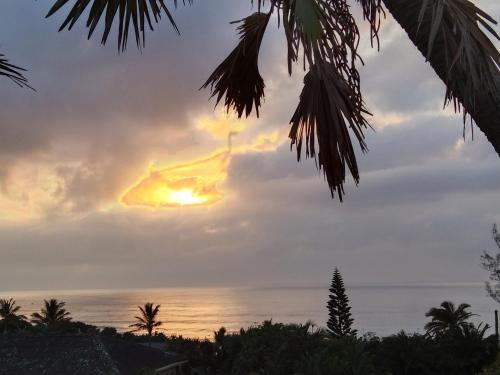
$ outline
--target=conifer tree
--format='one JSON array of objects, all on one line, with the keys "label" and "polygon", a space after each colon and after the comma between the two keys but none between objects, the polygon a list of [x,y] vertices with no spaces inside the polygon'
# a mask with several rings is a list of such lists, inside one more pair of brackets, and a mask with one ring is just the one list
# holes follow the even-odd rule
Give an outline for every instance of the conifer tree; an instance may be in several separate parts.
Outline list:
[{"label": "conifer tree", "polygon": [[343,280],[338,268],[335,269],[329,291],[330,293],[327,305],[329,314],[329,319],[327,323],[327,327],[330,334],[335,337],[343,337],[356,335],[357,331],[352,329],[353,319],[350,312],[351,308],[349,305],[349,300],[345,288]]}]

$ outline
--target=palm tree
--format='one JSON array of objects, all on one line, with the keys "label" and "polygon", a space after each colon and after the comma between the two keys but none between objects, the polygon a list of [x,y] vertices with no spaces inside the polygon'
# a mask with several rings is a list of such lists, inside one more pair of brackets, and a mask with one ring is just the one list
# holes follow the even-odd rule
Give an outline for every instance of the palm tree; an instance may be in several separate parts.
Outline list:
[{"label": "palm tree", "polygon": [[0,299],[0,327],[2,327],[4,331],[11,329],[15,329],[22,326],[26,324],[27,317],[18,313],[21,308],[20,306],[16,306],[16,301],[12,299]]},{"label": "palm tree", "polygon": [[31,322],[37,325],[48,326],[53,326],[58,324],[67,322],[71,321],[70,314],[64,307],[66,302],[59,301],[56,299],[51,299],[48,301],[44,299],[44,306],[41,310],[41,313],[34,313],[33,312]]},{"label": "palm tree", "polygon": [[476,339],[480,341],[484,338],[486,333],[490,327],[489,324],[485,324],[482,322],[477,326],[472,323],[471,323],[464,325],[461,331],[461,334],[463,338],[470,340]]},{"label": "palm tree", "polygon": [[226,351],[226,347],[227,331],[225,327],[221,327],[218,331],[214,331],[215,353],[216,358],[220,361],[222,361],[225,357]]},{"label": "palm tree", "polygon": [[156,305],[155,307],[153,303],[145,303],[144,307],[138,306],[142,316],[135,316],[136,322],[128,327],[134,328],[133,332],[146,331],[149,337],[151,338],[154,329],[162,325],[162,322],[157,320],[157,316],[159,312],[161,305]]},{"label": "palm tree", "polygon": [[21,308],[20,306],[16,306],[16,301],[11,298],[9,300],[5,299],[0,299],[0,318],[5,319],[11,318],[14,317],[19,319],[26,320],[26,316],[18,314],[17,314]]},{"label": "palm tree", "polygon": [[444,301],[440,307],[431,308],[426,314],[426,317],[431,317],[432,319],[430,322],[426,323],[425,328],[428,334],[433,336],[440,335],[447,333],[460,333],[469,330],[471,326],[467,319],[475,315],[466,310],[470,308],[469,304],[462,303],[456,308],[452,302]]},{"label": "palm tree", "polygon": [[[362,60],[358,53],[360,35],[357,21],[352,14],[349,0],[250,0],[258,8],[255,13],[239,21],[240,42],[222,63],[216,68],[203,87],[210,88],[218,104],[223,99],[227,110],[235,110],[239,117],[249,116],[254,109],[258,117],[266,85],[259,72],[258,63],[261,43],[272,16],[275,12],[286,37],[288,70],[291,76],[293,64],[301,60],[305,72],[303,89],[298,106],[290,121],[291,127],[289,136],[300,160],[305,147],[305,157],[315,158],[328,183],[332,196],[336,193],[342,201],[347,168],[358,184],[359,173],[352,140],[352,134],[364,153],[367,149],[364,139],[364,131],[370,126],[367,118],[370,114],[364,104],[358,67]],[[492,26],[495,22],[491,17],[468,0],[355,0],[360,5],[365,20],[369,23],[372,45],[379,45],[379,30],[387,9],[405,30],[411,40],[430,63],[438,76],[446,85],[445,104],[453,103],[455,110],[463,114],[464,122],[469,116],[486,135],[500,156],[500,54],[487,35],[500,40]],[[59,30],[71,29],[84,13],[85,9],[90,8],[86,22],[89,39],[101,21],[104,25],[101,43],[106,44],[113,24],[118,20],[118,50],[123,51],[126,47],[130,28],[138,48],[144,47],[147,28],[153,31],[153,21],[157,24],[164,12],[175,30],[179,31],[165,0],[56,0],[46,16],[52,16],[68,4],[72,5]],[[182,0],[183,4],[192,4],[194,0]],[[177,7],[179,0],[173,0],[173,5]]]}]

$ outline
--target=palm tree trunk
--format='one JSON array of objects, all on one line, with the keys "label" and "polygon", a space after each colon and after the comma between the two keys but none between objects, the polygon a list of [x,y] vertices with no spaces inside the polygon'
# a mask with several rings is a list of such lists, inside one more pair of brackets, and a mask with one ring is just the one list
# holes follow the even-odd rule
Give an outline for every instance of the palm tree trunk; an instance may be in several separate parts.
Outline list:
[{"label": "palm tree trunk", "polygon": [[[500,157],[500,74],[491,59],[484,64],[489,64],[493,75],[493,81],[496,86],[498,95],[494,96],[484,90],[476,90],[473,102],[463,90],[455,90],[454,93],[463,106],[472,117],[479,128],[485,135]],[[423,1],[409,0],[383,0],[386,7],[395,19],[407,33],[409,37],[424,56],[426,56],[431,28],[430,14],[433,1],[428,2],[428,8],[422,22],[419,27],[419,17]],[[468,72],[461,69],[454,69],[449,76],[450,69],[445,54],[445,41],[442,33],[437,33],[432,52],[428,58],[432,67],[443,82],[459,82],[467,76]]]}]

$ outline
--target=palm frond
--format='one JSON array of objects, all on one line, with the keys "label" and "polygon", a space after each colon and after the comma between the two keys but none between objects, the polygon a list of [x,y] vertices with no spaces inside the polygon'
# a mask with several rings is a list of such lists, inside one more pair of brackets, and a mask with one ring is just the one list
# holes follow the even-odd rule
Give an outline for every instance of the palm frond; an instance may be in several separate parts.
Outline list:
[{"label": "palm frond", "polygon": [[[492,42],[478,26],[482,25],[493,37],[500,40],[499,36],[488,23],[496,23],[491,17],[468,0],[452,1],[438,0],[429,5],[423,4],[419,19],[420,24],[424,21],[424,17],[430,17],[430,32],[427,49],[427,59],[431,58],[433,48],[439,33],[444,40],[446,65],[449,71],[445,82],[447,86],[446,103],[453,102],[456,108],[461,106],[459,97],[463,97],[463,101],[471,106],[470,112],[474,112],[475,92],[482,90],[498,98],[500,94],[495,75],[499,73],[500,63],[500,53],[495,47]],[[458,81],[453,75],[454,73],[460,75],[462,79]],[[466,116],[469,110],[467,104],[464,109],[464,116]]]},{"label": "palm frond", "polygon": [[[301,0],[289,1],[283,0],[280,10],[288,47],[288,71],[292,74],[292,64],[298,60],[301,52],[303,56],[303,68],[309,71],[304,80],[304,85],[299,104],[290,122],[292,125],[290,135],[292,146],[296,145],[298,160],[301,156],[302,142],[306,141],[306,157],[316,158],[318,168],[322,170],[330,188],[332,198],[336,192],[341,200],[344,194],[344,185],[347,167],[358,184],[359,174],[355,155],[348,128],[354,133],[363,151],[367,150],[362,129],[369,126],[365,116],[369,114],[364,105],[361,93],[359,73],[357,69],[357,63],[362,61],[357,52],[360,38],[358,26],[351,13],[350,4],[345,0]],[[377,2],[362,1],[367,18],[382,11]],[[374,37],[378,34],[377,18],[373,18],[374,31]],[[316,141],[318,152],[316,156]]]},{"label": "palm frond", "polygon": [[381,23],[381,19],[385,17],[385,12],[382,5],[382,0],[356,0],[361,6],[363,11],[363,15],[364,19],[368,21],[370,25],[370,34],[372,46],[375,39],[378,48],[379,46],[379,31]]},{"label": "palm frond", "polygon": [[[306,157],[314,157],[317,161],[318,168],[322,170],[330,188],[332,196],[337,193],[341,202],[344,192],[344,185],[347,165],[356,183],[359,183],[359,174],[355,154],[349,134],[349,127],[355,136],[364,152],[367,148],[364,140],[363,129],[369,126],[365,116],[368,112],[365,108],[361,99],[351,87],[344,77],[340,75],[331,62],[314,65],[304,79],[304,87],[300,97],[300,102],[290,122],[292,126],[289,136],[297,151],[297,157],[300,162],[302,151],[302,144],[305,140],[306,148]],[[316,153],[316,141],[318,148],[318,153]]]},{"label": "palm frond", "polygon": [[269,3],[274,4],[279,2],[279,0],[251,0],[251,2],[252,8],[256,3],[257,5],[258,12],[260,12],[263,7],[267,5],[265,4],[269,2]]},{"label": "palm frond", "polygon": [[0,75],[7,78],[11,80],[16,84],[21,87],[25,87],[34,90],[28,83],[28,79],[24,75],[25,69],[17,66],[10,63],[8,59],[6,59],[4,54],[0,54]]},{"label": "palm frond", "polygon": [[46,321],[45,317],[43,316],[39,313],[32,313],[32,317],[31,322],[35,324],[44,324]]},{"label": "palm frond", "polygon": [[426,0],[422,1],[406,0],[383,0],[386,7],[406,31],[413,42],[429,62],[446,86],[445,105],[452,103],[456,112],[462,112],[465,121],[469,116],[486,135],[500,155],[500,54],[489,37],[499,40],[499,36],[491,26],[496,23],[492,17],[468,0]]},{"label": "palm frond", "polygon": [[216,97],[217,105],[225,95],[224,104],[228,111],[233,107],[240,119],[245,114],[248,118],[254,106],[258,117],[262,99],[264,96],[264,82],[259,72],[258,63],[260,47],[270,18],[271,12],[267,14],[257,12],[237,22],[242,24],[237,28],[240,35],[240,41],[236,48],[229,55],[215,70],[201,88],[206,88],[210,86],[212,93],[212,97]]},{"label": "palm frond", "polygon": [[300,0],[290,1],[284,0],[282,4],[282,17],[288,48],[288,67],[290,75],[292,71],[292,63],[297,62],[302,48],[304,70],[318,62],[327,61],[334,63],[337,69],[350,76],[352,75],[352,69],[358,56],[357,49],[359,42],[359,30],[350,10],[350,6],[346,0]]},{"label": "palm frond", "polygon": [[137,316],[133,317],[138,321],[143,324],[147,324],[147,320],[145,318]]},{"label": "palm frond", "polygon": [[[90,4],[90,8],[85,26],[89,29],[88,38],[90,39],[101,19],[104,19],[104,29],[101,41],[102,44],[106,44],[116,16],[118,13],[118,49],[123,52],[126,48],[130,26],[134,33],[136,43],[139,49],[145,45],[145,35],[148,27],[153,32],[153,23],[159,23],[163,11],[178,34],[179,30],[169,9],[166,5],[164,0],[57,0],[49,11],[46,17],[50,17],[68,3],[73,3],[72,7],[59,29],[60,32],[67,27],[70,31]],[[193,0],[183,0],[183,4],[192,4]],[[174,7],[178,6],[178,0],[174,0]]]},{"label": "palm frond", "polygon": [[146,330],[147,329],[147,325],[139,323],[135,323],[130,325],[129,324],[129,328],[135,328],[135,329],[131,331],[135,332],[140,331],[142,330]]}]

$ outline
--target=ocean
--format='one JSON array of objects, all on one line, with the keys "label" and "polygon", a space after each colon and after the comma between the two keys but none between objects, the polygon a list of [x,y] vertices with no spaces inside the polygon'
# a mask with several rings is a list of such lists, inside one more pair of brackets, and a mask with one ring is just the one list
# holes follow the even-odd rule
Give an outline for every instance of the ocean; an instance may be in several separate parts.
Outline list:
[{"label": "ocean", "polygon": [[[137,306],[149,302],[161,305],[159,320],[164,322],[164,334],[201,338],[212,338],[214,331],[223,326],[229,331],[237,331],[242,327],[248,327],[270,319],[276,322],[288,322],[302,323],[312,321],[319,326],[325,326],[327,318],[326,304],[328,297],[328,289],[319,287],[301,288],[178,288],[110,290],[33,291],[13,292],[0,292],[0,298],[14,298],[25,316],[40,309],[44,299],[56,298],[66,302],[66,307],[73,318],[99,327],[112,326],[123,332],[128,330],[138,312]],[[357,285],[347,286],[356,328],[361,335],[370,332],[383,336],[393,334],[402,330],[422,333],[426,320],[425,314],[431,307],[438,306],[444,299],[458,304],[464,302],[471,304],[471,311],[477,315],[472,319],[476,322],[483,321],[493,326],[495,309],[499,309],[500,305],[487,296],[483,284],[371,285]]]}]

